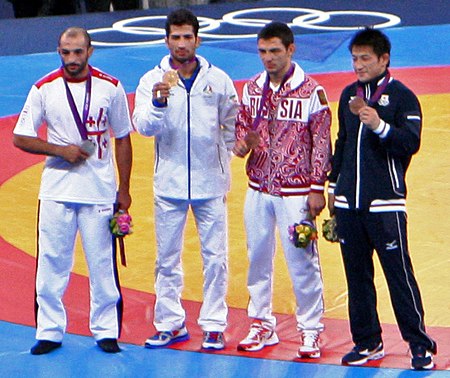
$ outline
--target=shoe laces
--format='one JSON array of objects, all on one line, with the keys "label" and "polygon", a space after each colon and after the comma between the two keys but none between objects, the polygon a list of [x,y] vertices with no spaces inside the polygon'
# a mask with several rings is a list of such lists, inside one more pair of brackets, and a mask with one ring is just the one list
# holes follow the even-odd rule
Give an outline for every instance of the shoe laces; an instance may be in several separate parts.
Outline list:
[{"label": "shoe laces", "polygon": [[410,347],[411,354],[413,358],[426,358],[431,356],[431,352],[427,350],[427,349],[425,346],[421,345],[415,345]]},{"label": "shoe laces", "polygon": [[383,349],[383,344],[380,342],[376,344],[368,345],[358,344],[353,347],[352,352],[354,352],[360,354],[366,355],[366,354],[375,352],[375,351]]},{"label": "shoe laces", "polygon": [[253,338],[257,337],[260,338],[265,332],[270,333],[270,330],[266,328],[259,322],[255,322],[251,325],[249,333],[248,338]]},{"label": "shoe laces", "polygon": [[319,333],[316,331],[303,331],[302,334],[302,340],[304,345],[311,346],[316,346],[318,342],[319,337]]},{"label": "shoe laces", "polygon": [[169,337],[170,338],[174,336],[173,332],[169,331],[157,331],[155,336],[154,337],[154,338],[159,339],[165,338]]},{"label": "shoe laces", "polygon": [[204,340],[207,340],[213,342],[217,342],[220,338],[221,333],[220,332],[216,332],[206,331],[204,335]]}]

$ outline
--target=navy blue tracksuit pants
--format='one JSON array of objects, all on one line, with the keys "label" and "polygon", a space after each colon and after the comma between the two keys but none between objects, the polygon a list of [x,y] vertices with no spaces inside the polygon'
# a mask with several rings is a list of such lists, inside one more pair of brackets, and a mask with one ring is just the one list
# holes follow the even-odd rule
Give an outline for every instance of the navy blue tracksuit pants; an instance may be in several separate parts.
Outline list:
[{"label": "navy blue tracksuit pants", "polygon": [[348,286],[348,294],[350,326],[354,343],[363,345],[374,342],[380,342],[382,332],[377,311],[377,297],[374,281],[373,251],[376,250],[387,282],[394,312],[403,339],[413,345],[418,344],[423,345],[429,350],[435,348],[435,343],[425,332],[423,305],[408,250],[407,235],[407,215],[403,212],[389,212],[371,213],[367,211],[340,209],[336,208],[337,228]]}]

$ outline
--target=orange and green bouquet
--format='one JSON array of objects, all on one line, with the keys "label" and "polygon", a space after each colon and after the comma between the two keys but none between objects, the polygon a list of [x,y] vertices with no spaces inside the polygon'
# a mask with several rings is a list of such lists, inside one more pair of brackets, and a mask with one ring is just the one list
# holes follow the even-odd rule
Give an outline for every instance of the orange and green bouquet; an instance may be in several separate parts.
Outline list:
[{"label": "orange and green bouquet", "polygon": [[310,242],[318,238],[318,234],[317,229],[312,220],[308,219],[305,219],[298,223],[288,226],[289,238],[294,245],[298,248],[306,248]]}]

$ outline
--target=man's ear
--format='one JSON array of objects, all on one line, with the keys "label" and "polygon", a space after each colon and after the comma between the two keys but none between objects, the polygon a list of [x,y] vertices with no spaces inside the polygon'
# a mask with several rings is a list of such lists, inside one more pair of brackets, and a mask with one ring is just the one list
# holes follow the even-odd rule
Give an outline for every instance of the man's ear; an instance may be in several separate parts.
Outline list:
[{"label": "man's ear", "polygon": [[291,58],[294,54],[296,49],[296,47],[294,43],[291,43],[288,47],[287,49],[288,53],[290,56]]},{"label": "man's ear", "polygon": [[385,53],[381,55],[380,58],[381,63],[385,64],[386,67],[390,66],[389,65],[390,59],[390,55],[389,53]]}]

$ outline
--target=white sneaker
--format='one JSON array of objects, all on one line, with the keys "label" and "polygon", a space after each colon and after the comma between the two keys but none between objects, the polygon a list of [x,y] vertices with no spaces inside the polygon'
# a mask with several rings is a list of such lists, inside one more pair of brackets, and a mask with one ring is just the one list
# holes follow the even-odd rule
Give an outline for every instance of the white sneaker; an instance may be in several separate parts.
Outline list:
[{"label": "white sneaker", "polygon": [[221,350],[225,348],[225,344],[224,335],[222,332],[217,332],[205,331],[207,332],[203,332],[203,336],[202,349],[219,350]]},{"label": "white sneaker", "polygon": [[301,343],[297,353],[297,358],[320,358],[321,355],[319,345],[319,332],[314,330],[305,330],[301,332]]},{"label": "white sneaker", "polygon": [[242,340],[239,344],[237,348],[240,351],[258,351],[262,349],[266,346],[274,345],[279,343],[279,339],[276,333],[272,330],[264,326],[261,321],[255,320],[251,325],[249,333],[246,338]]},{"label": "white sneaker", "polygon": [[187,329],[183,324],[181,328],[173,331],[159,331],[153,336],[149,338],[145,341],[145,347],[150,349],[155,348],[165,347],[177,342],[189,340],[189,335]]}]

